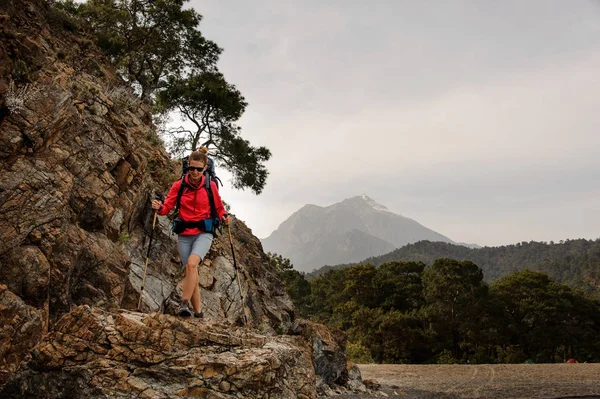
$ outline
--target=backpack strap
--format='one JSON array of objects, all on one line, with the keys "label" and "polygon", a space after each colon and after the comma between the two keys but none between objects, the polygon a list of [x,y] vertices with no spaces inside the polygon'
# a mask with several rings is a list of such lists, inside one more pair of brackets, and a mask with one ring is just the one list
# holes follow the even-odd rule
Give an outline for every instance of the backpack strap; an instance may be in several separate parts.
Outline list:
[{"label": "backpack strap", "polygon": [[189,156],[186,156],[182,158],[182,172],[181,177],[184,177],[187,172],[188,172]]},{"label": "backpack strap", "polygon": [[179,189],[178,192],[175,209],[175,216],[178,217],[180,208],[181,200],[182,196],[187,185],[185,182],[185,175],[184,175],[181,180],[181,184]]},{"label": "backpack strap", "polygon": [[204,177],[205,175],[205,184],[204,186],[207,192],[209,199],[211,215],[212,220],[213,219],[218,218],[216,207],[214,200],[214,197],[211,186],[211,181],[210,174],[205,172]]},{"label": "backpack strap", "polygon": [[223,184],[222,181],[215,175],[214,174],[212,178],[216,185],[218,191],[219,188],[219,184],[222,188]]},{"label": "backpack strap", "polygon": [[218,191],[220,184],[221,188],[223,185],[222,181],[216,176],[215,172],[214,161],[212,158],[208,157],[208,162],[206,171],[210,177],[215,183]]},{"label": "backpack strap", "polygon": [[212,193],[210,173],[205,172],[205,184],[204,186],[207,192],[209,198],[211,217],[211,221],[212,219],[214,225],[213,230],[216,235],[217,229],[220,229],[220,223],[216,209],[213,192]]}]

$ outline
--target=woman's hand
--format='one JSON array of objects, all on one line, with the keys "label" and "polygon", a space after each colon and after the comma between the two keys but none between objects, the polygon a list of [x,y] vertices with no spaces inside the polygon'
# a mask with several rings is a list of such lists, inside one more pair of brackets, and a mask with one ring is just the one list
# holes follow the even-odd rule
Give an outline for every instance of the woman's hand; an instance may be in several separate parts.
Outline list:
[{"label": "woman's hand", "polygon": [[162,202],[158,200],[154,199],[153,201],[152,199],[152,209],[157,210],[159,210],[162,206]]}]

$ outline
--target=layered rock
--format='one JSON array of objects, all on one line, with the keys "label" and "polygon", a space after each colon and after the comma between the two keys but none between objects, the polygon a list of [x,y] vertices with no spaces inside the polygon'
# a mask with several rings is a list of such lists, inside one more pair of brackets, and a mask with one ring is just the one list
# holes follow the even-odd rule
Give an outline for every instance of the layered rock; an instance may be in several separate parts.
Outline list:
[{"label": "layered rock", "polygon": [[[288,330],[294,317],[293,306],[275,272],[267,267],[268,263],[259,241],[241,221],[235,221],[231,227],[232,239],[239,271],[235,271],[228,232],[225,227],[222,234],[216,237],[206,258],[199,268],[199,278],[202,308],[206,317],[226,320],[234,324],[239,324],[245,319],[249,325],[263,332],[273,333]],[[182,290],[182,278],[183,268],[177,255],[174,240],[168,232],[168,219],[159,217],[160,225],[157,229],[151,250],[151,259],[156,254],[159,260],[161,252],[168,252],[170,261],[154,261],[149,263],[141,309],[151,312],[160,310],[169,313],[174,313],[179,303]],[[128,281],[129,289],[122,306],[133,310],[137,305],[144,268],[149,238],[140,234],[128,245],[127,250],[132,261]],[[139,240],[143,236],[147,240]]]},{"label": "layered rock", "polygon": [[16,295],[10,292],[5,285],[0,285],[0,386],[6,382],[12,373],[18,369],[19,365],[31,349],[38,343],[42,336],[43,324],[42,314],[39,310],[27,305]]},{"label": "layered rock", "polygon": [[[19,293],[29,305],[47,308],[48,321],[54,322],[74,305],[86,303],[119,309],[125,295],[130,259],[125,248],[126,240],[146,218],[150,193],[161,186],[156,183],[158,174],[168,174],[172,167],[168,155],[161,146],[153,145],[145,139],[156,135],[147,106],[124,108],[106,90],[123,84],[89,39],[49,24],[46,20],[54,11],[39,1],[9,1],[0,3],[0,35],[2,42],[0,49],[0,92],[2,99],[0,109],[0,262],[8,265],[0,274],[0,280]],[[36,91],[18,110],[7,107],[12,94],[6,89],[12,85]]]},{"label": "layered rock", "polygon": [[[88,36],[66,30],[67,21],[43,0],[8,0],[0,4],[0,246],[0,397],[181,397],[231,398],[235,397],[312,398],[330,389],[345,386],[362,387],[362,383],[345,361],[344,336],[314,324],[295,320],[294,308],[274,270],[270,269],[259,240],[238,220],[231,229],[239,270],[235,272],[228,233],[217,237],[199,272],[204,320],[181,320],[170,315],[181,297],[182,268],[168,219],[160,216],[154,229],[149,197],[155,192],[165,192],[177,176],[180,165],[172,162],[157,137],[148,106],[135,99]],[[14,86],[30,90],[21,107],[9,107]],[[152,240],[144,290],[140,290],[151,236]]]},{"label": "layered rock", "polygon": [[156,398],[199,397],[222,398],[313,398],[317,396],[313,363],[308,351],[303,350],[304,342],[300,337],[284,336],[265,336],[215,321],[176,318],[168,315],[125,312],[111,313],[83,305],[59,320],[55,328],[33,352],[27,369],[17,374],[0,392],[5,397],[26,397],[33,395],[42,398],[53,398],[68,390],[74,398],[98,398],[127,397]]}]

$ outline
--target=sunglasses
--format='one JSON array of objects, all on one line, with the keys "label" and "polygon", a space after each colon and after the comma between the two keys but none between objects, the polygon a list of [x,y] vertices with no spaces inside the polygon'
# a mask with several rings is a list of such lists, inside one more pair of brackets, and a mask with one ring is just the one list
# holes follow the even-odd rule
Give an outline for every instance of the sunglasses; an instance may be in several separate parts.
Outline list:
[{"label": "sunglasses", "polygon": [[203,171],[205,167],[204,166],[202,167],[195,167],[192,166],[188,167],[189,172],[190,171],[195,171],[193,170],[201,172]]}]

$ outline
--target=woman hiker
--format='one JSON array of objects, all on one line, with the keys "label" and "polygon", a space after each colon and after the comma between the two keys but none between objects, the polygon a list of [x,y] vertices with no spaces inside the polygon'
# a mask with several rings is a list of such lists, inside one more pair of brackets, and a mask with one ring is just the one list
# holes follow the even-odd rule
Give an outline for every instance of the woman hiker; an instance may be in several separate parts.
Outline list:
[{"label": "woman hiker", "polygon": [[178,218],[174,224],[174,230],[178,235],[178,248],[182,264],[187,268],[183,287],[182,299],[179,309],[179,315],[185,317],[191,316],[190,301],[195,317],[202,317],[198,273],[198,267],[209,250],[212,242],[215,222],[213,217],[217,217],[226,225],[230,225],[231,219],[224,207],[215,182],[210,181],[210,186],[214,200],[214,206],[211,212],[211,200],[205,182],[206,177],[204,173],[208,164],[208,155],[200,151],[193,151],[189,158],[188,172],[184,177],[173,184],[163,204],[157,199],[152,201],[152,208],[157,210],[158,215],[167,215],[176,205],[182,182],[185,182],[180,201]]}]

